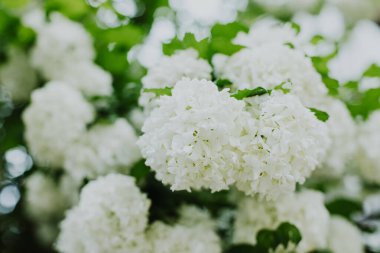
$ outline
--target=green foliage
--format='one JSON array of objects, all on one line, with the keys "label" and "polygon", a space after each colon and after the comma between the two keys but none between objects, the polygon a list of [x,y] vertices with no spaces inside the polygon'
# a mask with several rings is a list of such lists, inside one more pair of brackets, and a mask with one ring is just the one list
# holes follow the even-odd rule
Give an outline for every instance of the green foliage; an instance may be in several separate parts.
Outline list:
[{"label": "green foliage", "polygon": [[297,35],[301,32],[301,28],[300,25],[292,21],[293,22],[290,22],[292,29],[294,30]]},{"label": "green foliage", "polygon": [[371,65],[364,73],[363,76],[368,77],[375,77],[380,78],[380,66],[376,64]]},{"label": "green foliage", "polygon": [[258,87],[254,89],[246,89],[240,90],[230,96],[238,100],[242,100],[242,99],[254,96],[260,96],[266,94],[270,94],[271,91],[263,88],[262,87]]},{"label": "green foliage", "polygon": [[44,8],[47,14],[48,13],[55,12],[56,11],[61,13],[70,18],[79,20],[83,18],[88,12],[90,10],[90,6],[86,3],[86,0],[45,0],[44,3]]},{"label": "green foliage", "polygon": [[329,118],[329,114],[323,111],[319,110],[315,108],[309,108],[311,112],[313,112],[317,118],[319,120],[323,122],[326,122]]},{"label": "green foliage", "polygon": [[353,214],[362,212],[362,207],[361,203],[351,199],[340,198],[335,200],[334,200],[326,204],[326,208],[329,210],[330,214],[343,216],[344,217],[348,219],[350,219],[351,218]]},{"label": "green foliage", "polygon": [[313,45],[315,45],[319,44],[319,43],[324,41],[326,39],[321,35],[317,35],[313,36],[311,40],[310,39],[310,43]]},{"label": "green foliage", "polygon": [[163,50],[164,54],[169,55],[174,54],[177,50],[181,50],[189,48],[193,48],[197,50],[200,56],[201,57],[210,61],[212,56],[217,53],[219,53],[227,55],[231,55],[237,52],[243,48],[243,46],[233,44],[232,39],[236,37],[239,32],[248,32],[248,27],[238,22],[226,24],[217,24],[212,27],[210,36],[207,38],[201,40],[197,40],[193,34],[189,33],[185,34],[184,39],[175,38],[170,42],[163,45]]},{"label": "green foliage", "polygon": [[142,91],[147,92],[153,93],[157,96],[160,96],[164,95],[171,96],[172,94],[172,88],[168,87],[164,87],[166,88],[159,88],[145,89]]},{"label": "green foliage", "polygon": [[229,87],[233,84],[232,83],[230,80],[226,79],[217,79],[215,82],[215,84],[220,88],[224,88]]},{"label": "green foliage", "polygon": [[326,249],[317,249],[319,250],[314,250],[307,253],[334,253],[330,250]]}]

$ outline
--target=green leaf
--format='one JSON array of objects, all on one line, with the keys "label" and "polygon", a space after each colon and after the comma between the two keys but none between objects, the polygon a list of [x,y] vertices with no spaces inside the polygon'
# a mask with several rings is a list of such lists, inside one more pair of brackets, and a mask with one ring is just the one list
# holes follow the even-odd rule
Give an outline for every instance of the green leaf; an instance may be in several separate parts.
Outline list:
[{"label": "green leaf", "polygon": [[242,99],[254,96],[258,96],[266,94],[270,94],[271,91],[269,90],[267,90],[261,87],[258,87],[254,89],[247,89],[239,90],[235,93],[230,96],[238,100],[242,100]]},{"label": "green leaf", "polygon": [[324,83],[329,92],[329,94],[333,96],[337,96],[339,93],[339,89],[340,85],[338,81],[337,80],[330,77],[326,75],[327,76],[322,76],[322,80]]},{"label": "green leaf", "polygon": [[380,78],[380,66],[376,65],[378,64],[374,64],[372,65],[365,71],[363,75],[366,77],[376,77]]},{"label": "green leaf", "polygon": [[277,231],[277,235],[280,240],[280,243],[286,247],[284,248],[288,247],[289,242],[291,242],[295,245],[298,245],[301,240],[302,240],[302,236],[300,232],[297,227],[287,222],[283,222],[285,223],[280,224],[276,231]]},{"label": "green leaf", "polygon": [[294,22],[290,22],[292,29],[296,32],[297,36],[301,31],[301,29],[300,25]]},{"label": "green leaf", "polygon": [[235,244],[237,245],[233,245],[224,252],[227,253],[267,253],[267,251],[263,249],[260,251],[261,250],[257,250],[257,246],[255,246],[248,244]]},{"label": "green leaf", "polygon": [[232,85],[232,82],[230,80],[226,79],[217,79],[215,82],[218,87],[220,88],[224,88]]},{"label": "green leaf", "polygon": [[319,110],[315,108],[309,108],[311,112],[312,111],[314,113],[318,120],[325,122],[329,119],[329,114],[323,111]]},{"label": "green leaf", "polygon": [[344,198],[340,198],[335,200],[334,200],[326,204],[326,208],[329,210],[330,214],[339,215],[344,217],[348,219],[350,219],[353,214],[357,213],[362,211],[362,208],[361,203],[354,200]]},{"label": "green leaf", "polygon": [[279,246],[280,242],[278,239],[276,231],[274,231],[266,229],[263,229],[259,231],[256,236],[257,241],[257,245],[263,248],[268,249],[275,249]]},{"label": "green leaf", "polygon": [[233,44],[232,40],[236,37],[239,32],[243,32],[247,33],[250,29],[248,27],[238,22],[234,22],[227,24],[217,24],[212,27],[211,32],[211,37],[210,46],[211,54],[219,53],[227,55],[231,55],[241,50],[244,46]]},{"label": "green leaf", "polygon": [[316,249],[318,250],[314,250],[307,253],[334,253],[330,250],[326,249]]},{"label": "green leaf", "polygon": [[282,83],[274,87],[274,90],[281,90],[284,94],[288,94],[291,90],[290,88],[286,88],[285,85],[289,84],[292,85],[291,81],[285,81],[287,82],[282,82]]},{"label": "green leaf", "polygon": [[196,39],[194,34],[190,33],[186,33],[183,39],[181,40],[176,37],[170,42],[166,44],[163,44],[163,51],[165,55],[173,55],[176,51],[185,49],[192,48],[198,51],[200,57],[207,59],[208,59],[209,55],[208,54],[208,39],[198,40]]},{"label": "green leaf", "polygon": [[294,43],[293,45],[291,42],[287,42],[283,45],[285,45],[292,49],[295,49]]},{"label": "green leaf", "polygon": [[316,45],[325,40],[325,38],[321,35],[315,35],[310,41],[310,42],[312,45]]},{"label": "green leaf", "polygon": [[172,94],[172,88],[168,87],[164,88],[155,88],[147,89],[143,89],[143,92],[148,92],[153,93],[157,96],[168,95],[166,96],[171,96]]}]

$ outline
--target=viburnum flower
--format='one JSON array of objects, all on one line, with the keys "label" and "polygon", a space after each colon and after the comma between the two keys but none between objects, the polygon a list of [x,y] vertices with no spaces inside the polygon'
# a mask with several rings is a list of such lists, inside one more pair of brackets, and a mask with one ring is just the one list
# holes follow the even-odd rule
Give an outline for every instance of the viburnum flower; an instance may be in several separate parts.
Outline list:
[{"label": "viburnum flower", "polygon": [[267,201],[256,198],[243,198],[239,204],[234,225],[234,230],[233,241],[236,243],[243,243],[256,244],[256,234],[262,229],[274,229],[284,222],[289,222],[296,226],[300,231],[302,235],[302,239],[297,248],[297,252],[304,253],[320,248],[326,248],[327,244],[327,238],[330,220],[328,211],[324,205],[323,195],[318,192],[307,190],[302,192],[293,194],[274,201]]},{"label": "viburnum flower", "polygon": [[291,87],[287,87],[291,93],[297,95],[307,107],[317,107],[320,97],[327,96],[327,90],[319,74],[313,66],[311,61],[302,51],[292,49],[285,45],[268,44],[250,49],[243,49],[228,58],[219,56],[214,60],[217,75],[221,78],[230,80],[233,84],[233,88],[238,90],[245,89],[252,89],[258,87],[262,87],[268,89],[273,89],[278,86],[288,82],[291,84]]},{"label": "viburnum flower", "polygon": [[61,232],[57,241],[56,247],[59,252],[66,253],[101,253],[108,252],[123,253],[127,252],[136,253],[144,253],[149,252],[149,246],[146,242],[144,232],[146,228],[148,220],[147,216],[150,202],[145,195],[141,193],[133,178],[127,176],[115,174],[110,174],[87,184],[81,192],[79,204],[68,212],[66,218],[61,224]]},{"label": "viburnum flower", "polygon": [[157,221],[151,225],[147,233],[147,239],[152,245],[152,252],[157,253],[170,253],[174,252],[189,253],[201,253],[205,252],[216,253],[221,253],[221,242],[212,225],[213,223],[208,213],[192,206],[183,207],[180,211],[180,220],[175,225],[168,225],[160,221]]},{"label": "viburnum flower", "polygon": [[330,227],[328,235],[328,242],[329,248],[335,253],[364,253],[364,248],[362,238],[360,230],[348,221],[338,216],[332,216],[330,222]]},{"label": "viburnum flower", "polygon": [[206,188],[215,191],[226,189],[234,182],[234,172],[239,165],[239,156],[236,151],[239,144],[239,138],[244,129],[245,120],[249,118],[249,114],[243,111],[245,103],[232,98],[228,90],[218,91],[217,86],[212,82],[204,80],[181,79],[172,90],[172,96],[161,96],[157,103],[158,107],[152,112],[145,122],[142,130],[144,134],[140,138],[138,143],[140,147],[142,154],[146,159],[146,164],[156,172],[156,178],[166,184],[170,184],[172,190],[186,190]]},{"label": "viburnum flower", "polygon": [[32,91],[37,85],[37,77],[36,73],[31,66],[28,59],[27,55],[19,49],[13,47],[9,49],[9,56],[8,60],[5,64],[0,66],[0,87],[2,86],[4,91],[8,93],[14,101],[24,101],[28,99]]},{"label": "viburnum flower", "polygon": [[352,161],[356,148],[355,140],[356,136],[356,125],[350,113],[344,103],[337,99],[327,98],[321,103],[319,108],[325,111],[329,114],[329,118],[327,122],[328,133],[331,139],[331,144],[325,153],[327,154],[323,162],[316,171],[316,175],[331,178],[336,178],[342,176],[349,162]]},{"label": "viburnum flower", "polygon": [[301,101],[296,96],[279,92],[274,92],[270,95],[257,96],[245,99],[246,105],[246,109],[256,121],[256,127],[248,129],[248,134],[240,139],[240,143],[239,147],[242,153],[242,164],[237,173],[236,184],[237,188],[249,195],[259,194],[263,197],[271,199],[279,197],[280,195],[294,191],[297,183],[304,183],[305,180],[322,161],[330,144],[326,124],[318,120],[310,110],[302,105]]},{"label": "viburnum flower", "polygon": [[31,103],[24,112],[22,117],[26,128],[25,133],[26,142],[36,162],[42,166],[62,167],[64,162],[64,156],[67,150],[69,150],[72,142],[86,132],[86,125],[92,121],[94,117],[94,111],[91,106],[78,91],[61,82],[52,81],[42,88],[35,90],[32,94],[31,99]]},{"label": "viburnum flower", "polygon": [[131,166],[141,158],[140,152],[136,142],[137,142],[137,136],[131,125],[125,119],[119,119],[111,124],[98,124],[94,126],[87,132],[78,138],[70,147],[66,154],[65,159],[64,168],[76,181],[80,182],[84,179],[94,179],[99,176],[108,174],[112,172],[128,173]]},{"label": "viburnum flower", "polygon": [[358,148],[356,158],[360,171],[362,175],[365,180],[372,183],[376,183],[380,184],[380,164],[378,160],[380,155],[380,133],[379,129],[380,121],[380,111],[375,111],[370,115],[368,119],[359,126],[358,141]]},{"label": "viburnum flower", "polygon": [[90,35],[80,23],[73,22],[57,12],[50,15],[50,21],[38,29],[37,30],[37,38],[35,46],[33,49],[31,57],[32,64],[41,72],[46,79],[51,80],[60,75],[63,70],[64,65],[68,63],[75,64],[76,62],[87,61],[91,61],[95,58],[95,53],[92,45],[93,41]]},{"label": "viburnum flower", "polygon": [[256,0],[256,3],[260,5],[267,12],[282,16],[287,16],[295,13],[301,11],[310,11],[314,10],[318,7],[319,1],[320,0],[280,0],[282,1],[276,0]]},{"label": "viburnum flower", "polygon": [[[183,78],[198,79],[203,79],[210,80],[212,69],[206,60],[202,59],[199,59],[197,51],[193,49],[186,49],[188,50],[177,51],[173,56],[163,56],[159,63],[153,67],[149,69],[147,75],[142,79],[143,89],[152,89],[170,87],[174,87],[176,83]],[[153,93],[143,92],[139,99],[139,104],[145,109],[145,113],[148,114],[156,105],[156,97]]]}]

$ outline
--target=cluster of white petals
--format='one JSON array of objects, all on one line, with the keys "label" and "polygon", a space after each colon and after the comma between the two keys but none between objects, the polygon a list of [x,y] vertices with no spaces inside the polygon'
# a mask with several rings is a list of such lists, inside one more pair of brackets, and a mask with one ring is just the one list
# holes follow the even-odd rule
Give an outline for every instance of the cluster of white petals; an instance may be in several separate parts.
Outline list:
[{"label": "cluster of white petals", "polygon": [[66,154],[65,159],[64,168],[76,181],[80,182],[84,179],[94,179],[99,176],[113,172],[128,173],[131,166],[141,158],[140,152],[136,143],[137,141],[137,136],[131,125],[125,119],[119,119],[111,124],[99,124],[94,126],[87,132],[81,136],[70,147]]},{"label": "cluster of white petals", "polygon": [[329,0],[326,2],[337,7],[343,12],[348,21],[352,22],[356,21],[360,19],[375,19],[379,17],[380,5],[379,1],[375,0]]},{"label": "cluster of white petals", "polygon": [[330,144],[326,124],[317,119],[313,113],[307,108],[303,106],[300,100],[296,96],[279,92],[271,92],[273,94],[253,97],[245,99],[246,105],[246,109],[256,121],[256,127],[250,128],[248,134],[244,137],[242,137],[239,146],[243,153],[242,160],[242,165],[237,176],[236,184],[237,188],[243,191],[248,195],[252,195],[257,193],[270,199],[277,198],[282,194],[294,191],[297,183],[304,183],[305,179],[310,176],[312,172],[320,163],[326,154],[326,150]]},{"label": "cluster of white petals", "polygon": [[234,181],[234,172],[239,164],[239,156],[236,152],[239,144],[239,139],[243,129],[245,119],[249,117],[248,113],[244,112],[244,102],[236,100],[230,97],[230,93],[226,90],[219,92],[216,85],[209,81],[184,79],[176,83],[171,96],[161,96],[157,103],[158,107],[152,112],[145,122],[142,130],[144,134],[138,141],[142,154],[146,159],[146,164],[156,172],[156,178],[166,184],[170,184],[172,190],[185,190],[206,188],[216,191],[227,189]]},{"label": "cluster of white petals", "polygon": [[[193,49],[188,49],[186,50],[178,51],[172,56],[163,56],[159,63],[148,70],[147,75],[142,79],[143,89],[152,89],[170,87],[174,87],[175,84],[183,78],[202,79],[210,80],[212,69],[206,60],[202,59],[199,59],[197,51]],[[139,99],[139,103],[144,109],[147,114],[156,107],[156,96],[152,93],[143,92]]]},{"label": "cluster of white petals", "polygon": [[19,49],[15,48],[10,48],[9,53],[9,59],[5,64],[0,67],[0,87],[3,87],[4,91],[8,93],[11,96],[12,100],[19,101],[27,100],[30,94],[37,84],[37,76],[30,64],[26,54]]},{"label": "cluster of white petals", "polygon": [[356,135],[356,125],[345,104],[339,100],[330,98],[326,98],[319,107],[319,109],[323,110],[329,114],[329,118],[327,122],[328,133],[331,139],[331,144],[325,153],[327,154],[322,165],[316,170],[316,174],[323,177],[334,178],[339,177],[344,173],[347,166],[352,159],[356,150],[356,145],[355,141]]},{"label": "cluster of white petals", "polygon": [[375,111],[370,115],[368,119],[359,126],[358,135],[358,147],[356,159],[361,173],[365,180],[369,182],[376,183],[380,184],[380,165],[379,161],[380,153],[380,133],[379,129],[380,123],[380,111]]},{"label": "cluster of white petals", "polygon": [[242,45],[248,48],[254,48],[260,46],[271,44],[279,45],[289,43],[296,47],[300,47],[300,41],[297,35],[295,30],[290,23],[282,23],[275,19],[269,18],[265,18],[254,23],[254,25],[250,28],[249,33],[239,32],[234,41],[235,44]]},{"label": "cluster of white petals", "polygon": [[93,47],[93,42],[91,37],[81,24],[72,21],[57,13],[50,14],[50,22],[46,23],[40,27],[36,28],[37,36],[36,44],[32,52],[31,59],[32,63],[42,74],[48,80],[57,80],[62,81],[71,86],[81,91],[88,96],[97,95],[110,95],[112,92],[112,78],[110,74],[93,63],[95,53]]},{"label": "cluster of white petals", "polygon": [[[37,221],[47,221],[61,218],[63,216],[63,212],[72,204],[71,201],[64,192],[66,190],[64,186],[65,182],[61,179],[59,182],[55,182],[52,177],[47,176],[40,172],[36,172],[26,179],[25,186],[26,192],[25,197],[26,211],[28,215],[33,219]],[[71,191],[75,191],[72,187]]]},{"label": "cluster of white petals", "polygon": [[214,229],[213,222],[208,213],[193,206],[184,206],[180,211],[180,218],[177,224],[171,225],[158,221],[152,224],[147,233],[147,238],[152,246],[152,252],[157,253],[170,253],[174,252],[187,253],[204,253],[202,252],[218,253],[222,252],[220,240]]},{"label": "cluster of white petals", "polygon": [[86,125],[92,121],[94,116],[94,112],[91,106],[82,96],[78,91],[70,87],[64,83],[52,81],[44,87],[34,91],[31,97],[31,103],[24,112],[22,117],[26,128],[25,132],[25,136],[29,149],[35,160],[39,165],[57,167],[62,167],[64,162],[64,155],[66,151],[70,149],[72,142],[81,136],[86,130]]},{"label": "cluster of white petals", "polygon": [[319,1],[320,0],[255,0],[255,2],[259,4],[264,10],[270,13],[272,13],[280,15],[289,15],[295,13],[299,11],[312,11],[318,7]]},{"label": "cluster of white petals", "polygon": [[61,224],[61,232],[57,241],[56,247],[59,252],[66,253],[101,253],[108,252],[123,253],[127,252],[134,253],[144,253],[149,252],[147,244],[145,240],[145,231],[147,224],[147,216],[150,202],[145,195],[141,193],[133,178],[127,176],[115,174],[110,174],[87,184],[81,192],[79,204],[68,212],[66,218]]},{"label": "cluster of white petals", "polygon": [[268,44],[268,45],[259,46],[252,49],[243,49],[228,58],[220,56],[213,61],[216,62],[216,71],[217,75],[224,79],[232,80],[234,89],[252,89],[260,86],[268,89],[272,89],[286,82],[290,82],[292,85],[290,92],[298,96],[306,106],[314,107],[318,104],[318,100],[322,97],[327,95],[327,90],[320,76],[313,66],[311,60],[301,51],[292,49],[285,45]]},{"label": "cluster of white petals", "polygon": [[364,246],[363,244],[360,230],[348,221],[338,216],[333,216],[330,221],[330,225],[328,237],[328,247],[332,252],[337,253],[364,253]]},{"label": "cluster of white petals", "polygon": [[256,234],[263,228],[276,229],[282,222],[289,222],[295,225],[300,231],[302,235],[302,239],[297,248],[297,252],[304,253],[320,248],[326,248],[327,244],[327,236],[329,228],[329,214],[324,205],[323,195],[321,193],[308,190],[285,197],[273,202],[271,201],[264,201],[257,198],[243,198],[239,204],[234,225],[234,234],[233,239],[235,243],[245,243],[256,244]]}]

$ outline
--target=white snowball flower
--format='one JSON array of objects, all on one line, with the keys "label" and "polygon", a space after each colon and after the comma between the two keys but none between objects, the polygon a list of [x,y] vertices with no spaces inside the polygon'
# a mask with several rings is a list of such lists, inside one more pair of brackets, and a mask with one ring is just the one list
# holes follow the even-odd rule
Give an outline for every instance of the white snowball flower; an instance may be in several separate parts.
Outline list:
[{"label": "white snowball flower", "polygon": [[[178,51],[178,52],[172,56],[163,56],[160,62],[156,65],[148,70],[148,74],[142,79],[143,89],[174,87],[174,85],[184,77],[194,79],[206,79],[210,81],[212,69],[206,60],[200,59],[198,57],[198,53],[193,49]],[[139,104],[144,108],[147,114],[154,108],[156,107],[156,96],[152,93],[142,93],[139,100]]]},{"label": "white snowball flower", "polygon": [[71,145],[66,154],[64,166],[65,170],[77,181],[80,182],[84,179],[94,179],[99,176],[108,174],[112,172],[127,173],[133,164],[138,161],[141,157],[137,143],[137,136],[134,130],[126,120],[122,119],[118,119],[113,124],[99,124],[94,126]]},{"label": "white snowball flower", "polygon": [[217,72],[223,79],[227,79],[233,82],[234,89],[252,89],[260,86],[268,89],[272,89],[281,84],[288,81],[292,83],[291,92],[299,97],[306,106],[315,107],[319,99],[327,94],[327,90],[320,76],[314,68],[310,59],[305,56],[303,52],[292,49],[285,45],[268,44],[252,49],[243,49],[225,60],[224,64],[220,64],[219,68]]},{"label": "white snowball flower", "polygon": [[123,253],[127,252],[134,253],[144,253],[148,252],[144,234],[148,222],[147,217],[150,202],[145,195],[141,193],[138,187],[136,186],[133,178],[127,176],[115,174],[110,174],[91,182],[84,187],[81,193],[79,204],[67,213],[67,216],[61,224],[61,232],[58,238],[56,246],[59,252],[66,253],[102,253],[106,252]]},{"label": "white snowball flower", "polygon": [[244,102],[231,98],[228,90],[218,91],[217,86],[211,81],[183,79],[177,83],[172,91],[172,96],[161,96],[158,102],[158,106],[146,120],[142,129],[144,133],[138,143],[147,165],[151,167],[156,173],[156,178],[166,184],[170,184],[172,190],[186,190],[206,188],[215,191],[226,189],[234,182],[234,168],[239,167],[239,157],[236,151],[243,128],[245,119],[249,118],[249,114],[243,111],[244,107]]},{"label": "white snowball flower", "polygon": [[70,149],[72,142],[82,135],[86,129],[86,125],[92,121],[94,116],[94,112],[91,106],[82,96],[78,91],[70,87],[64,83],[54,81],[49,83],[44,87],[34,91],[31,98],[31,103],[27,109],[23,113],[23,121],[26,127],[25,136],[28,146],[34,158],[38,164],[45,166],[60,167],[63,165],[65,152]]},{"label": "white snowball flower", "polygon": [[329,248],[335,253],[364,253],[364,246],[362,240],[360,231],[352,224],[346,220],[338,216],[332,216],[330,223],[330,228],[329,232],[328,241]]},{"label": "white snowball flower", "polygon": [[233,239],[235,243],[245,243],[256,244],[256,234],[263,228],[276,229],[282,222],[289,222],[295,225],[300,231],[303,237],[297,248],[299,253],[304,253],[319,248],[325,248],[327,245],[327,236],[329,228],[329,214],[324,205],[323,194],[313,191],[305,191],[287,196],[276,201],[264,201],[257,198],[245,198],[239,203],[234,226],[234,237]]},{"label": "white snowball flower", "polygon": [[380,164],[378,160],[380,156],[380,133],[379,129],[380,123],[380,111],[374,111],[366,121],[359,126],[358,143],[358,147],[356,159],[359,166],[360,171],[365,180],[369,182],[380,184]]},{"label": "white snowball flower", "polygon": [[54,13],[49,16],[51,21],[37,30],[37,40],[31,56],[32,63],[43,75],[46,79],[50,80],[57,76],[62,75],[62,69],[63,65],[83,61],[92,61],[95,55],[95,54],[92,44],[92,38],[86,31],[81,24],[69,20],[62,15],[57,13]]},{"label": "white snowball flower", "polygon": [[339,100],[330,98],[326,98],[324,102],[320,105],[319,109],[323,110],[329,114],[329,118],[327,122],[328,133],[331,139],[331,144],[326,153],[327,153],[323,164],[316,170],[316,174],[325,177],[330,177],[334,178],[339,177],[343,174],[348,164],[354,155],[356,148],[355,142],[356,136],[356,125],[345,104]]},{"label": "white snowball flower", "polygon": [[362,80],[360,80],[358,89],[362,92],[365,92],[371,89],[375,89],[380,88],[380,78],[370,77],[364,77],[366,78],[362,78]]},{"label": "white snowball flower", "polygon": [[242,159],[243,163],[238,173],[236,185],[238,189],[249,195],[258,194],[269,199],[275,199],[282,195],[294,191],[297,183],[304,183],[305,180],[322,161],[330,144],[326,124],[316,118],[314,114],[307,108],[303,106],[298,97],[280,92],[272,92],[271,95],[258,96],[246,99],[246,109],[257,122],[257,127],[251,128],[246,136],[241,138],[240,147],[243,153]]},{"label": "white snowball flower", "polygon": [[[47,176],[40,172],[36,172],[26,179],[25,185],[26,193],[25,197],[26,211],[28,215],[32,218],[37,221],[46,221],[54,219],[58,219],[62,217],[64,212],[70,205],[70,201],[66,199],[60,187],[60,183],[54,181],[52,177]],[[70,189],[74,191],[76,189]]]},{"label": "white snowball flower", "polygon": [[[215,253],[220,253],[222,252],[220,240],[213,227],[208,225],[213,222],[212,221],[208,214],[195,207],[186,207],[181,209],[181,213],[186,212],[184,217],[182,213],[178,223],[171,226],[159,221],[153,223],[147,233],[147,238],[152,245],[152,252],[157,253],[170,253],[174,252],[187,253],[202,253],[206,252]],[[194,212],[195,217],[190,216],[190,212]]]},{"label": "white snowball flower", "polygon": [[279,15],[290,15],[299,11],[311,11],[315,10],[319,3],[319,0],[255,0],[255,2],[261,6],[267,12]]},{"label": "white snowball flower", "polygon": [[142,127],[146,118],[146,116],[141,108],[136,107],[129,112],[128,117],[128,118],[131,123],[136,129],[141,130]]},{"label": "white snowball flower", "polygon": [[12,100],[19,101],[28,100],[29,96],[32,91],[37,85],[37,77],[35,72],[29,63],[27,55],[19,49],[15,48],[10,48],[9,53],[9,59],[4,65],[0,66],[0,86],[3,86],[4,90],[11,95]]},{"label": "white snowball flower", "polygon": [[98,66],[91,62],[82,61],[80,62],[71,62],[66,64],[65,63],[60,72],[54,75],[53,79],[58,81],[62,81],[75,88],[81,91],[88,96],[104,96],[111,95],[113,90],[112,85],[112,75]]},{"label": "white snowball flower", "polygon": [[258,46],[266,45],[271,44],[278,44],[282,45],[288,43],[290,43],[298,48],[300,45],[300,41],[297,36],[296,32],[289,23],[282,23],[276,19],[270,18],[265,18],[254,23],[254,25],[250,28],[249,33],[239,32],[234,41],[235,44],[242,45],[249,48],[254,48]]}]

